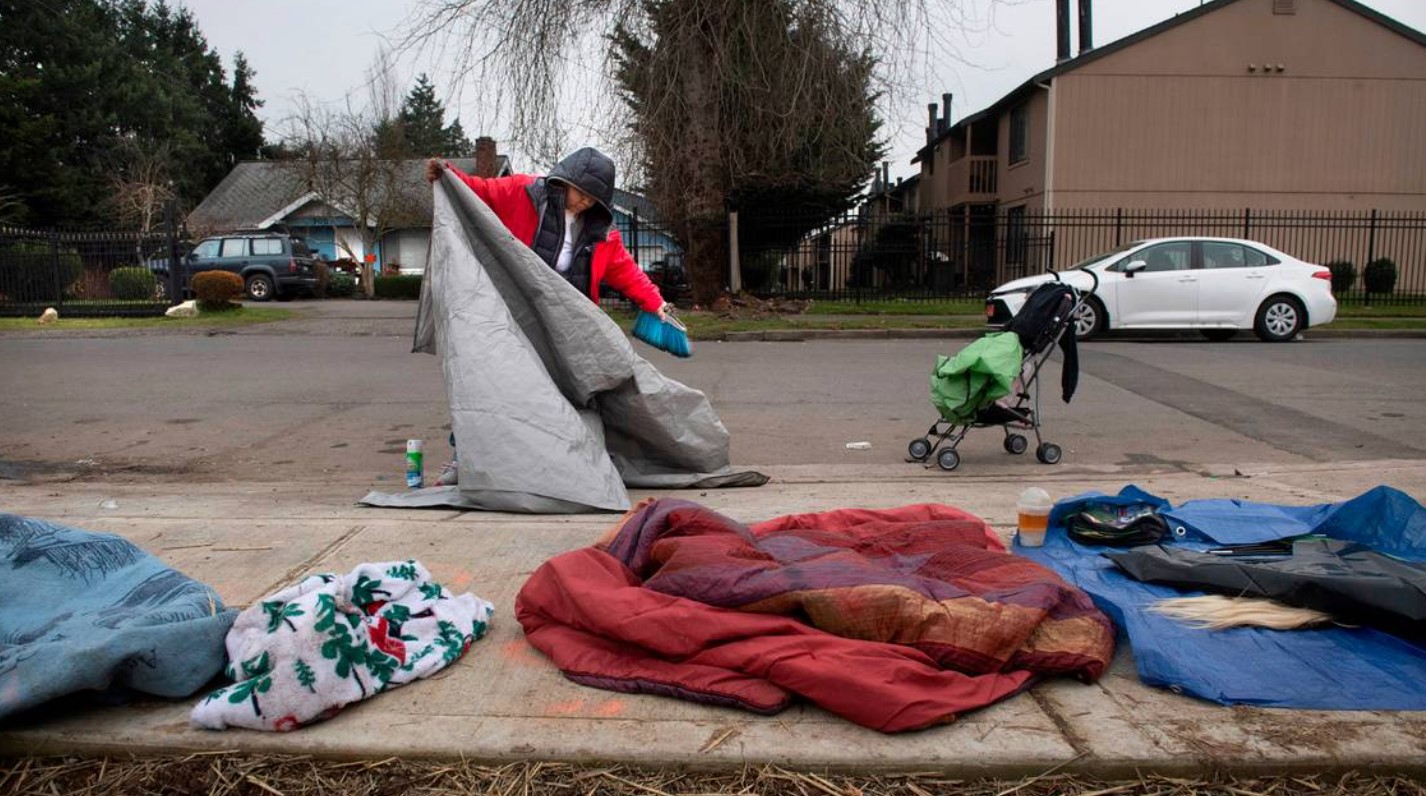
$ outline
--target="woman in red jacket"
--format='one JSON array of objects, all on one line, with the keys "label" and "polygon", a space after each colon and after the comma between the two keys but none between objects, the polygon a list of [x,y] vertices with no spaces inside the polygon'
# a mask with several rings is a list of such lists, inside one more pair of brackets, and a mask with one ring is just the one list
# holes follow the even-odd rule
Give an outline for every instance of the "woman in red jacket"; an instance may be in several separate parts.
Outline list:
[{"label": "woman in red jacket", "polygon": [[612,203],[615,181],[614,162],[594,148],[585,147],[562,159],[547,176],[520,175],[498,178],[482,178],[469,176],[450,164],[434,158],[427,163],[427,180],[434,182],[447,168],[474,191],[496,214],[511,233],[589,298],[598,304],[600,283],[606,283],[646,311],[664,317],[666,306],[659,291],[625,249],[619,231],[613,227]]},{"label": "woman in red jacket", "polygon": [[[546,176],[520,175],[498,178],[481,178],[468,175],[443,160],[429,159],[425,176],[431,183],[439,179],[442,169],[448,169],[470,187],[495,213],[511,233],[597,305],[600,285],[605,282],[645,310],[664,320],[667,307],[659,291],[625,249],[619,232],[614,228],[611,207],[615,182],[614,162],[594,148],[585,147],[562,159]],[[453,458],[435,482],[437,486],[455,485],[458,480],[457,462]]]}]

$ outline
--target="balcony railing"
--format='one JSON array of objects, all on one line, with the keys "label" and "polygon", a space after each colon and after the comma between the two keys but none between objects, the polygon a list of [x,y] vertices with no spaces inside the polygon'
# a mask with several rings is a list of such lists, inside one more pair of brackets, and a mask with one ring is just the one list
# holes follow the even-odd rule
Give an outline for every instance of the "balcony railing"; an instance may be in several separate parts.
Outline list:
[{"label": "balcony railing", "polygon": [[967,156],[950,163],[950,184],[952,204],[970,200],[987,200],[994,199],[998,191],[998,156]]}]

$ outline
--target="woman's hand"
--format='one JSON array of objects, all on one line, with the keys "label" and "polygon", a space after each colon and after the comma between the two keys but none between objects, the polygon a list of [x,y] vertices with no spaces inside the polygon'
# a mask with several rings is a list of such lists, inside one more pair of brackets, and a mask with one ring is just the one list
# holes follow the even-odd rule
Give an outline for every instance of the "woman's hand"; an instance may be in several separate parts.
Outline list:
[{"label": "woman's hand", "polygon": [[663,322],[667,320],[667,313],[671,308],[673,306],[665,302],[658,309],[656,314],[660,322]]},{"label": "woman's hand", "polygon": [[434,158],[427,160],[425,176],[428,182],[432,183],[436,181],[440,178],[442,172],[445,168],[445,162],[439,159]]}]

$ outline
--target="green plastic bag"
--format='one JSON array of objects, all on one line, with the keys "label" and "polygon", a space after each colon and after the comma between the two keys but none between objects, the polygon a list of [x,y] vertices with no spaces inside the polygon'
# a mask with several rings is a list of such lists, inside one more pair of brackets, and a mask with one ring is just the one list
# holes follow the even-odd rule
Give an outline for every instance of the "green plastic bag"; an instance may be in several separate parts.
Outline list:
[{"label": "green plastic bag", "polygon": [[938,356],[931,378],[931,400],[946,421],[958,424],[970,422],[981,408],[1010,393],[1020,372],[1023,352],[1018,336],[1013,331],[986,335],[965,347],[953,357]]}]

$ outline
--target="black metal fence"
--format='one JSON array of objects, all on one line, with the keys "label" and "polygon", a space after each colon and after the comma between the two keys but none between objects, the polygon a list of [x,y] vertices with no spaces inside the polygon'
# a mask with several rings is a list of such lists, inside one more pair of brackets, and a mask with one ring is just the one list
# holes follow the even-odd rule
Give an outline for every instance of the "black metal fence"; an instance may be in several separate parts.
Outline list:
[{"label": "black metal fence", "polygon": [[104,230],[78,231],[40,230],[0,227],[0,316],[38,317],[46,308],[54,308],[62,317],[161,315],[170,305],[171,286],[167,284],[167,262],[176,240],[174,234],[167,231],[148,232]]},{"label": "black metal fence", "polygon": [[[818,221],[802,218],[760,219],[756,233],[739,232],[738,256],[744,289],[760,295],[860,300],[894,297],[910,299],[979,298],[1002,282],[1051,269],[1066,269],[1089,257],[1138,240],[1172,236],[1210,236],[1255,239],[1299,259],[1323,265],[1339,262],[1334,289],[1340,302],[1369,300],[1374,304],[1426,304],[1426,212],[1355,212],[1223,210],[1067,210],[1044,212],[988,207],[946,209],[926,214],[881,214],[866,211]],[[1370,263],[1373,271],[1394,273],[1386,290],[1380,273],[1369,283],[1366,274]]]}]

